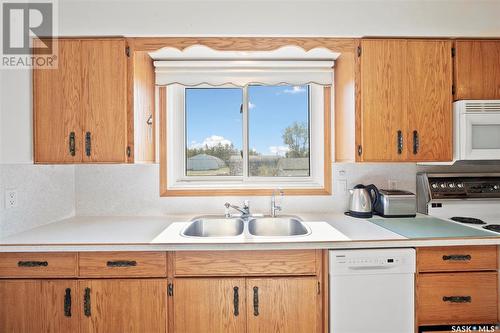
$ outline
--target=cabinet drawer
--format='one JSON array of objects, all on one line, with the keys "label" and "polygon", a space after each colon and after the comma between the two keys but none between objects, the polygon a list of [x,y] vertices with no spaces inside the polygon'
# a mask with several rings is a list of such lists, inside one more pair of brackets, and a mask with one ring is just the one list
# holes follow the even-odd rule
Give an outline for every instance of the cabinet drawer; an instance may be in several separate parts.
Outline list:
[{"label": "cabinet drawer", "polygon": [[0,253],[0,278],[20,278],[71,277],[77,276],[77,253],[27,253]]},{"label": "cabinet drawer", "polygon": [[264,275],[268,276],[273,275],[317,275],[317,268],[321,262],[321,251],[310,250],[304,251],[185,251],[175,252],[174,257],[174,274],[177,276],[233,276]]},{"label": "cabinet drawer", "polygon": [[430,247],[417,249],[417,270],[420,272],[458,271],[472,271],[493,270],[497,269],[497,246],[453,246],[451,247]]},{"label": "cabinet drawer", "polygon": [[419,325],[434,325],[432,324],[451,325],[473,323],[492,323],[497,321],[497,313],[498,291],[497,286],[498,280],[496,272],[472,272],[470,273],[439,273],[419,274],[417,280],[417,316]]},{"label": "cabinet drawer", "polygon": [[166,252],[86,252],[79,255],[79,275],[82,277],[162,277],[166,276]]}]

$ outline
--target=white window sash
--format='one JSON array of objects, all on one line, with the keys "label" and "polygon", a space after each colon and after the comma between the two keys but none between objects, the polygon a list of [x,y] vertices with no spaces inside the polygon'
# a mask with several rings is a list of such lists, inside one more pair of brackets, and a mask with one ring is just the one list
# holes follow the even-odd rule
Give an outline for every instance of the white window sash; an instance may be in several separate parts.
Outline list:
[{"label": "white window sash", "polygon": [[243,176],[186,176],[186,157],[185,153],[186,145],[186,116],[184,108],[185,104],[185,87],[177,85],[167,87],[167,115],[166,119],[167,133],[167,189],[171,190],[180,189],[205,189],[274,188],[278,187],[287,188],[324,188],[324,182],[324,135],[324,105],[323,86],[310,86],[309,113],[310,177],[257,177],[248,175],[248,117],[247,92],[244,88],[243,105],[243,164]]}]

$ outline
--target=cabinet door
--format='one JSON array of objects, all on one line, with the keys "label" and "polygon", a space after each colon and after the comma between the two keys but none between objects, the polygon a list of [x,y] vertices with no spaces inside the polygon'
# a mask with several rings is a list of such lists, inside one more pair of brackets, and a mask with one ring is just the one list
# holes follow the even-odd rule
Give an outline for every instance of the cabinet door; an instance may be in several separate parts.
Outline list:
[{"label": "cabinet door", "polygon": [[407,153],[404,140],[404,135],[406,120],[406,107],[404,102],[405,88],[404,74],[405,70],[405,54],[406,40],[361,40],[362,49],[361,62],[361,112],[360,123],[356,126],[361,126],[360,141],[362,148],[361,161],[400,161],[406,159]]},{"label": "cabinet door", "polygon": [[166,332],[167,323],[166,318],[166,307],[167,279],[112,279],[106,280],[79,280],[79,287],[81,306],[81,332],[106,333],[132,333],[153,332],[157,333]]},{"label": "cabinet door", "polygon": [[76,281],[70,280],[4,280],[0,282],[0,298],[2,305],[0,308],[0,332],[32,333],[43,332],[78,332],[78,311],[76,311],[74,304],[77,297],[77,285]]},{"label": "cabinet door", "polygon": [[455,60],[455,76],[456,92],[455,99],[458,100],[470,99],[474,100],[479,99],[500,99],[500,41],[486,40],[459,40],[455,42],[456,53]]},{"label": "cabinet door", "polygon": [[305,277],[301,278],[265,278],[247,279],[246,283],[247,295],[247,333],[262,332],[291,332],[295,333],[304,332],[321,332],[321,315],[320,296],[317,291],[318,285],[318,279],[311,277]]},{"label": "cabinet door", "polygon": [[[83,139],[83,161],[88,162],[126,162],[127,130],[127,60],[125,52],[125,40],[121,39],[82,40],[82,75],[84,79],[82,95]],[[85,149],[88,145],[90,150]]]},{"label": "cabinet door", "polygon": [[[35,163],[71,163],[80,162],[82,158],[82,151],[81,147],[82,137],[80,125],[81,88],[82,84],[81,71],[80,40],[58,40],[58,69],[33,69],[33,95],[34,157]],[[75,147],[72,154],[70,145]]]},{"label": "cabinet door", "polygon": [[209,278],[180,278],[175,280],[174,285],[174,332],[190,332],[194,333],[203,332],[245,332],[245,279]]},{"label": "cabinet door", "polygon": [[408,124],[405,130],[407,146],[409,151],[408,160],[417,161],[448,161],[452,160],[452,76],[452,58],[451,53],[452,41],[409,40],[407,44],[406,53],[406,83],[408,95],[406,99]]}]

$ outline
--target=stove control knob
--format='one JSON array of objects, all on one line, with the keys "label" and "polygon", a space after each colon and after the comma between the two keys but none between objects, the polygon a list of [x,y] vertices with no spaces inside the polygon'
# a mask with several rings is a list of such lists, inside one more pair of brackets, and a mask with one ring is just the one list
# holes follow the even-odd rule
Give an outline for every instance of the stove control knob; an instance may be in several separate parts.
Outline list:
[{"label": "stove control knob", "polygon": [[457,188],[461,188],[460,189],[464,187],[464,184],[462,183],[457,183]]},{"label": "stove control knob", "polygon": [[448,187],[452,189],[456,188],[455,187],[455,183],[448,183]]},{"label": "stove control knob", "polygon": [[493,189],[495,190],[499,190],[500,188],[500,186],[498,185],[493,185]]},{"label": "stove control knob", "polygon": [[443,190],[444,189],[446,188],[446,184],[445,183],[441,183],[440,186]]},{"label": "stove control knob", "polygon": [[431,186],[433,189],[437,189],[438,188],[438,184],[436,183],[432,183]]}]

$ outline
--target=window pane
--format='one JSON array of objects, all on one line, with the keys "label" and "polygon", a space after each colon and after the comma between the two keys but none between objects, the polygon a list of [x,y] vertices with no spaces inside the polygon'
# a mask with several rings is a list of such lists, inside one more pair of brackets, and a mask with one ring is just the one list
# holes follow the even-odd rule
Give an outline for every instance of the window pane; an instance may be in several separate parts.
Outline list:
[{"label": "window pane", "polygon": [[238,88],[186,88],[185,95],[186,139],[186,176],[242,176],[243,163],[241,155],[242,147],[242,116],[241,112],[242,96],[242,90]]},{"label": "window pane", "polygon": [[309,86],[250,86],[248,90],[249,106],[249,176],[272,176],[289,177],[298,176],[302,177],[310,175],[309,142]]}]

